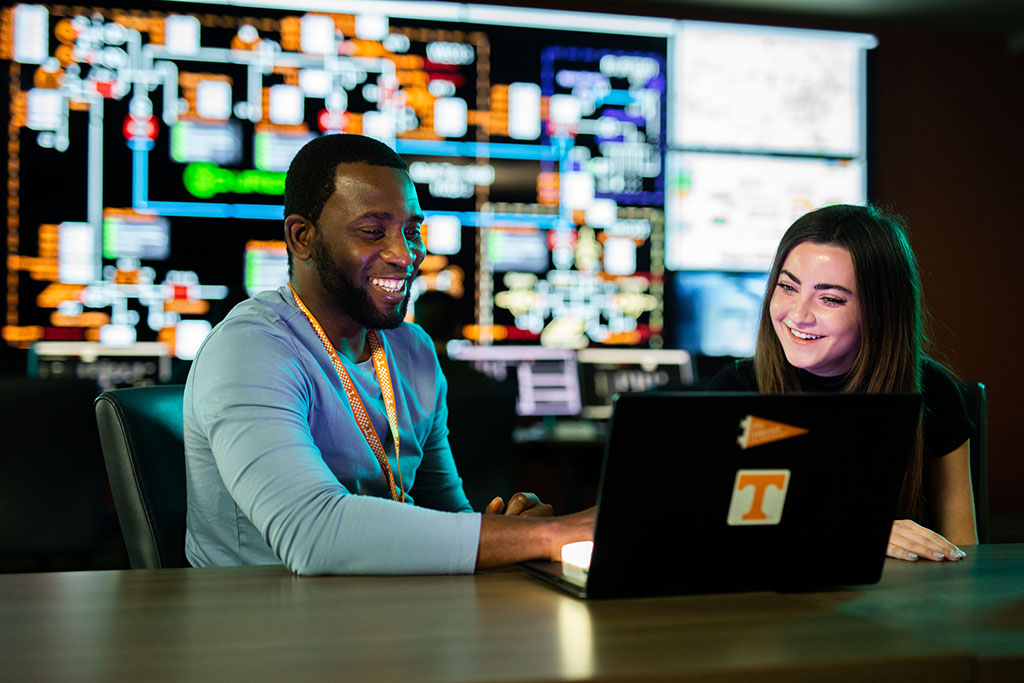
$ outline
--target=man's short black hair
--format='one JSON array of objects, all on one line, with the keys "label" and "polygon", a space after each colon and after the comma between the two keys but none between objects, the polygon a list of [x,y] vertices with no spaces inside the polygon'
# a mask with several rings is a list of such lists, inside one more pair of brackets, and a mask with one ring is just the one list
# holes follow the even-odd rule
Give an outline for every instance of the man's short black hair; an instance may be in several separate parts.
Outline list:
[{"label": "man's short black hair", "polygon": [[326,203],[335,190],[335,169],[341,163],[363,162],[370,165],[390,167],[408,171],[408,165],[397,153],[384,143],[372,138],[355,134],[335,134],[315,138],[302,147],[293,159],[287,171],[284,196],[284,216],[298,214],[313,222],[317,221]]}]

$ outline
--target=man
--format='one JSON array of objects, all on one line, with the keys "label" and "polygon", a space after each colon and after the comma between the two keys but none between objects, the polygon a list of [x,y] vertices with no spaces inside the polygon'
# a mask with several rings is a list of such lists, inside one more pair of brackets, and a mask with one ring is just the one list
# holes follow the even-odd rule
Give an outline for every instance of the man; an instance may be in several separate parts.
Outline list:
[{"label": "man", "polygon": [[209,335],[192,366],[186,387],[184,415],[188,501],[186,555],[194,566],[283,563],[299,574],[352,573],[459,573],[536,558],[557,557],[562,544],[592,537],[593,511],[560,517],[539,517],[551,511],[529,494],[515,494],[506,506],[496,498],[483,516],[470,511],[447,444],[445,381],[427,335],[416,326],[403,323],[411,284],[425,251],[420,234],[421,212],[405,163],[384,144],[355,134],[316,138],[299,151],[288,170],[285,193],[285,237],[289,252],[290,284],[239,304]]}]

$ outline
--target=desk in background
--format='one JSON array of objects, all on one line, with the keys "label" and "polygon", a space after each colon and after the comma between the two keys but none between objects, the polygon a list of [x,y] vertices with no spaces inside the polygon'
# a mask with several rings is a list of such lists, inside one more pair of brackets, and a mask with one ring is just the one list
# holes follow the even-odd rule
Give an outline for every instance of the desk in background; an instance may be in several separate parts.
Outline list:
[{"label": "desk in background", "polygon": [[0,575],[0,680],[151,681],[174,680],[432,680],[436,681],[601,679],[610,680],[907,681],[1009,681],[1024,678],[1024,545],[968,547],[969,557],[958,565],[888,562],[880,585],[826,593],[798,594],[753,593],[585,602],[563,595],[515,569],[472,576],[406,577],[297,577],[280,567],[149,570]]}]

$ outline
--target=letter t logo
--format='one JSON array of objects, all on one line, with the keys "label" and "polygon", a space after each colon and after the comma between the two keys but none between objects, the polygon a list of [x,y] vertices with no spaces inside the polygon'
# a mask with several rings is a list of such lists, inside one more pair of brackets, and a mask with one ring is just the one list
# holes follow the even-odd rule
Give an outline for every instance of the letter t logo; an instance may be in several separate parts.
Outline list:
[{"label": "letter t logo", "polygon": [[790,477],[790,470],[738,470],[733,489],[727,520],[727,525],[775,525],[780,524]]}]

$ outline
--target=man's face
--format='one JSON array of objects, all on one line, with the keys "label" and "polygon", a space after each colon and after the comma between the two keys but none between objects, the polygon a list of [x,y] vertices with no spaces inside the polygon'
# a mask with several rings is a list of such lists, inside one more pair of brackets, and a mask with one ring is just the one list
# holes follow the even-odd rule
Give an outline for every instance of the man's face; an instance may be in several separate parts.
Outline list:
[{"label": "man's face", "polygon": [[317,222],[312,245],[312,257],[321,285],[337,306],[336,310],[367,329],[390,329],[401,324],[407,310],[412,281],[426,253],[419,229],[423,219],[413,184],[407,172],[395,168],[374,166],[360,162],[339,164],[335,172],[336,190],[327,202]]}]

